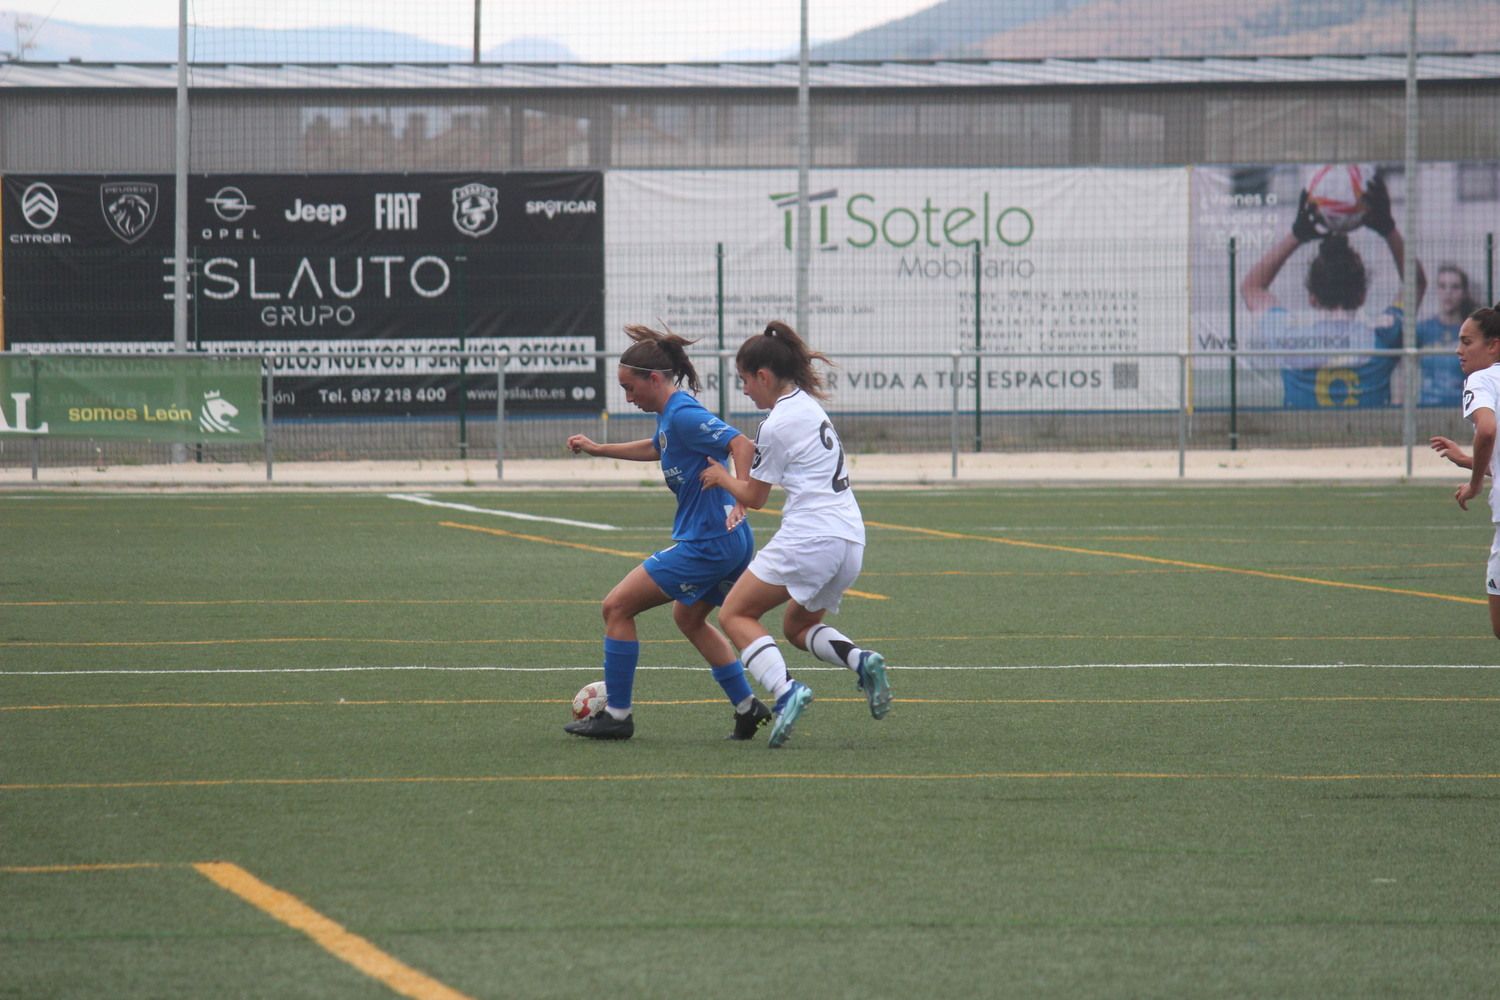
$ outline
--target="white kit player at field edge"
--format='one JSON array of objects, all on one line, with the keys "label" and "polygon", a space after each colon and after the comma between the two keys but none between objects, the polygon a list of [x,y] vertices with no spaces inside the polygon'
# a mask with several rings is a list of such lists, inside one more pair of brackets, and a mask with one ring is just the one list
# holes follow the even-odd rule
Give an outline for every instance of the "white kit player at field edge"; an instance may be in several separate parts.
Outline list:
[{"label": "white kit player at field edge", "polygon": [[819,400],[825,398],[824,380],[812,363],[832,364],[826,356],[811,350],[787,324],[772,321],[761,334],[746,339],[736,354],[736,366],[746,395],[769,414],[758,430],[748,480],[735,480],[723,466],[710,460],[701,477],[705,487],[722,487],[747,509],[763,508],[773,484],[781,485],[786,495],[780,529],[734,584],[719,613],[720,626],[739,650],[742,665],[776,701],[769,747],[785,745],[796,722],[813,699],[811,687],[789,676],[784,657],[760,619],[773,608],[787,603],[782,632],[795,647],[811,652],[820,660],[854,671],[875,720],[885,717],[893,699],[880,653],[863,648],[822,620],[836,610],[860,573],[865,545],[864,521],[849,481],[842,444]]},{"label": "white kit player at field edge", "polygon": [[[1496,413],[1500,410],[1500,311],[1495,308],[1480,308],[1461,325],[1456,352],[1465,378],[1462,400],[1463,415],[1474,427],[1472,451],[1467,453],[1453,440],[1440,436],[1431,437],[1430,444],[1437,453],[1460,467],[1471,470],[1471,477],[1455,491],[1455,501],[1466,511],[1468,501],[1482,494],[1486,475],[1494,479],[1497,469],[1496,441],[1497,431]],[[1492,485],[1490,496],[1492,519],[1496,527],[1486,571],[1486,590],[1493,634],[1500,639],[1500,496]]]}]

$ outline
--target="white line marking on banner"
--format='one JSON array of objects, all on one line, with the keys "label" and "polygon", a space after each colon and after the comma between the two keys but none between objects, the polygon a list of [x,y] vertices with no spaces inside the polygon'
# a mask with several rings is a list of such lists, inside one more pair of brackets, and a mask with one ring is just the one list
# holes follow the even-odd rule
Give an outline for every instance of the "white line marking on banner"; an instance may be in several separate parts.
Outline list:
[{"label": "white line marking on banner", "polygon": [[526,521],[551,523],[604,531],[620,531],[619,527],[613,525],[529,514],[504,510],[478,507],[462,503],[439,501],[418,494],[387,494],[388,498],[416,503],[424,505]]}]

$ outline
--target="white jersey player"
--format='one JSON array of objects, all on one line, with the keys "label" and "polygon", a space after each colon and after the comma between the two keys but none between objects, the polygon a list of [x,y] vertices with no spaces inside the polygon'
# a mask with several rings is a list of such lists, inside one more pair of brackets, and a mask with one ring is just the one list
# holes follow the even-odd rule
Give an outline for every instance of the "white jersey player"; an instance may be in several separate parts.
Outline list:
[{"label": "white jersey player", "polygon": [[861,647],[822,620],[835,611],[861,571],[865,540],[864,522],[851,486],[842,444],[822,405],[824,380],[813,368],[813,361],[829,362],[824,355],[810,350],[790,327],[775,321],[741,345],[735,360],[745,393],[758,407],[771,410],[757,434],[748,480],[736,480],[719,464],[711,462],[702,475],[703,485],[722,487],[748,509],[763,507],[773,484],[780,484],[786,495],[780,529],[736,582],[720,611],[720,625],[739,650],[744,668],[777,700],[769,746],[782,747],[813,695],[809,686],[790,677],[781,651],[759,619],[772,609],[787,603],[782,629],[789,642],[824,661],[854,671],[875,720],[885,717],[892,699],[882,655]]},{"label": "white jersey player", "polygon": [[[1462,401],[1463,415],[1474,427],[1472,452],[1466,452],[1450,439],[1439,436],[1431,438],[1431,446],[1442,456],[1457,465],[1471,470],[1471,478],[1456,490],[1455,498],[1461,508],[1467,510],[1467,502],[1482,494],[1485,476],[1495,477],[1497,458],[1496,453],[1497,413],[1500,409],[1500,313],[1490,307],[1475,311],[1461,326],[1457,353],[1465,378]],[[1486,572],[1486,582],[1492,631],[1500,639],[1500,497],[1492,485],[1490,497],[1492,520],[1497,525]]]}]

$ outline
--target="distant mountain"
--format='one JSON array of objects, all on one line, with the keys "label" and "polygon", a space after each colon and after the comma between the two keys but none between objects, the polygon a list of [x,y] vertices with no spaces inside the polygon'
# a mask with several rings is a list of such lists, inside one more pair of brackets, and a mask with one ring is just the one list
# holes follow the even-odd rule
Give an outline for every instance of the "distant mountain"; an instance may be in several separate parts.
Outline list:
[{"label": "distant mountain", "polygon": [[[1404,53],[1407,45],[1407,0],[1348,0],[1313,3],[1302,0],[1236,0],[1232,3],[1206,4],[1199,0],[1094,0],[1086,5],[989,36],[964,51],[988,58],[1128,58],[1174,56],[1296,56]],[[1421,0],[1418,17],[1418,50],[1427,53],[1500,51],[1500,10],[1487,0]]]},{"label": "distant mountain", "polygon": [[[1157,0],[1036,0],[1024,3],[989,0],[944,0],[925,10],[817,48],[812,55],[819,59],[1002,59],[1348,55],[1405,52],[1409,0]],[[1418,49],[1426,53],[1500,51],[1500,5],[1491,0],[1422,0],[1419,8]]]},{"label": "distant mountain", "polygon": [[[819,41],[810,49],[814,60],[1122,58],[1282,55],[1291,56],[1399,53],[1406,51],[1407,0],[942,0],[925,9],[838,40]],[[311,29],[196,28],[190,36],[190,60],[197,62],[426,62],[463,63],[473,57],[469,48],[431,42],[406,34],[356,27],[330,27]],[[24,58],[31,61],[175,62],[176,29],[101,26],[46,19],[43,15],[0,12],[0,53],[30,39]],[[1427,53],[1500,52],[1500,0],[1422,0],[1419,10],[1419,50]],[[521,37],[491,47],[481,55],[486,62],[566,63],[579,61],[566,44],[547,37]],[[782,50],[740,48],[698,56],[698,61],[783,61],[796,59],[795,46]],[[16,17],[32,27],[16,31]]]},{"label": "distant mountain", "polygon": [[[189,35],[189,60],[193,62],[379,63],[386,62],[468,62],[472,57],[472,49],[431,42],[411,35],[366,28],[333,26],[311,29],[193,28]],[[178,33],[175,28],[101,26],[46,19],[43,15],[0,12],[0,51],[9,52],[16,46],[15,16],[32,26],[19,32],[20,39],[32,38],[24,57],[27,61],[58,62],[76,59],[88,62],[176,62]],[[577,57],[567,46],[549,38],[523,37],[508,40],[481,53],[484,60],[493,62],[577,62]]]},{"label": "distant mountain", "polygon": [[811,58],[818,60],[862,60],[958,58],[980,55],[976,47],[989,38],[1039,20],[1048,19],[1089,4],[1092,0],[1035,0],[1025,3],[990,0],[944,0],[913,14],[857,33],[842,40],[829,42],[810,48]]}]

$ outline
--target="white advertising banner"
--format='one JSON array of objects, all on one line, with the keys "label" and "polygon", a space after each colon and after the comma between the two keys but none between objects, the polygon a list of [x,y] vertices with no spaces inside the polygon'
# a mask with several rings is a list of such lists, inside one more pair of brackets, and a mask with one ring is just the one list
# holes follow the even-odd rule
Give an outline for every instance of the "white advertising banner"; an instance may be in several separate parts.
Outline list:
[{"label": "white advertising banner", "polygon": [[[811,175],[812,257],[807,340],[835,360],[833,404],[842,411],[945,412],[954,404],[954,365],[951,358],[860,357],[876,353],[952,353],[979,345],[985,351],[1038,356],[962,362],[957,379],[961,409],[993,411],[1175,410],[1179,392],[1177,360],[1123,358],[1122,353],[1182,350],[1188,340],[1188,171],[1171,169],[817,170]],[[624,349],[626,323],[663,324],[711,349],[717,345],[721,313],[725,345],[732,349],[772,318],[795,324],[795,174],[785,170],[627,171],[606,173],[606,348]],[[611,411],[629,411],[617,386],[609,395]]]}]

